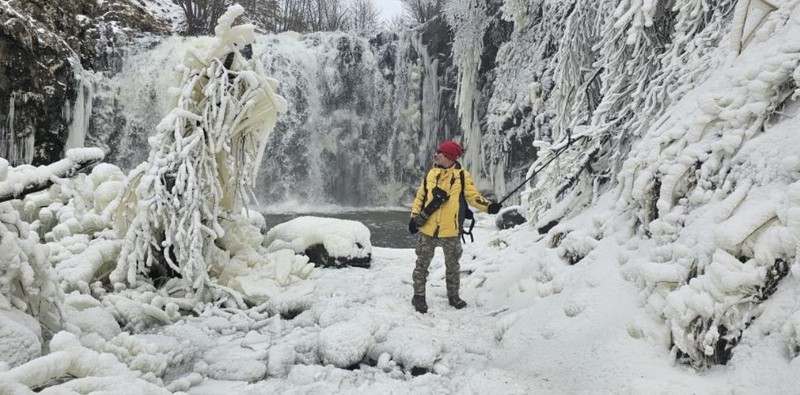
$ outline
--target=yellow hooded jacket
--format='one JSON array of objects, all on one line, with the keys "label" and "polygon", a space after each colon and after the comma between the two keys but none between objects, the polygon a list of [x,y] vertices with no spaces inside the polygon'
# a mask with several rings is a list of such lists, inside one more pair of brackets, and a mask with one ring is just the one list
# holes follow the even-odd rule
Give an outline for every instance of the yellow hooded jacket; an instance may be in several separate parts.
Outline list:
[{"label": "yellow hooded jacket", "polygon": [[418,189],[412,208],[411,215],[413,219],[433,198],[432,189],[437,186],[446,192],[448,197],[444,204],[432,214],[426,223],[419,228],[420,232],[428,236],[437,238],[456,237],[460,236],[461,226],[459,219],[460,208],[460,198],[462,186],[459,175],[464,172],[464,197],[469,204],[481,211],[486,212],[490,203],[486,198],[482,196],[474,184],[469,172],[457,162],[448,168],[444,168],[436,165],[430,170]]}]

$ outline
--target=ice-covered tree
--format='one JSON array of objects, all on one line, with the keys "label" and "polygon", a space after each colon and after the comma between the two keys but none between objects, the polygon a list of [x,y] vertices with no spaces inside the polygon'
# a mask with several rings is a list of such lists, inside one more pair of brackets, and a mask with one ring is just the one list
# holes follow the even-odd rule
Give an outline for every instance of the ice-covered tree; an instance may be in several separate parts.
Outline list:
[{"label": "ice-covered tree", "polygon": [[445,0],[402,0],[406,14],[417,24],[423,24],[441,15],[446,2]]},{"label": "ice-covered tree", "polygon": [[230,2],[226,0],[171,0],[176,4],[181,7],[184,13],[186,26],[185,30],[187,34],[192,35],[206,34],[212,31],[214,21],[221,16]]},{"label": "ice-covered tree", "polygon": [[209,280],[209,256],[219,249],[213,244],[226,234],[222,218],[236,222],[249,199],[248,190],[253,185],[267,138],[274,127],[277,115],[287,109],[284,99],[275,93],[277,83],[265,76],[259,65],[250,59],[249,52],[253,37],[253,25],[232,26],[235,18],[243,13],[242,6],[233,6],[219,19],[214,40],[209,49],[189,51],[179,69],[181,80],[175,107],[158,125],[156,135],[150,138],[151,151],[149,160],[129,175],[129,184],[117,203],[116,220],[125,240],[117,266],[111,274],[112,282],[136,283],[139,276],[149,274],[156,268],[166,272],[168,277],[181,280],[171,285],[201,299],[208,295],[210,284],[216,291],[225,287]]},{"label": "ice-covered tree", "polygon": [[[552,136],[541,135],[539,158],[529,169],[529,174],[551,160],[556,153],[562,154],[536,177],[524,197],[534,227],[549,228],[557,221],[578,214],[608,191],[618,198],[617,211],[634,237],[652,238],[656,246],[647,260],[627,262],[626,270],[642,288],[647,308],[666,323],[675,357],[697,368],[726,362],[745,330],[760,316],[760,304],[771,297],[797,257],[797,157],[775,158],[761,136],[766,130],[778,139],[788,130],[780,124],[782,109],[798,91],[798,45],[778,41],[793,34],[787,21],[796,1],[767,7],[769,14],[752,21],[765,8],[727,0],[712,1],[600,1],[574,4],[567,16],[563,36],[556,48],[555,88],[543,107],[557,114],[549,126]],[[509,1],[502,10],[516,25],[541,17],[529,11],[539,3]],[[784,329],[792,355],[797,354],[799,326],[793,323]],[[754,59],[747,50],[758,45],[781,49],[761,51],[775,55]],[[562,234],[552,236],[554,245],[570,240]],[[496,127],[491,117],[504,114],[495,110],[486,121],[489,128]],[[505,91],[505,103],[519,104]],[[495,91],[494,102],[503,97]]]},{"label": "ice-covered tree", "polygon": [[[771,139],[782,139],[792,128],[781,124],[779,112],[797,91],[800,60],[800,46],[787,43],[757,62],[733,54],[725,73],[716,74],[706,82],[704,92],[683,98],[680,112],[666,114],[658,127],[651,130],[624,164],[620,176],[620,199],[618,209],[633,214],[633,224],[651,235],[658,245],[647,261],[632,263],[645,289],[650,290],[649,305],[664,316],[669,326],[676,356],[684,362],[700,367],[727,361],[746,328],[761,315],[759,305],[773,294],[797,257],[800,224],[797,176],[798,158],[770,144]],[[760,44],[776,46],[792,27],[784,25],[787,8],[779,8],[761,31]],[[785,335],[796,341],[797,333]],[[726,45],[723,50],[739,50]]]},{"label": "ice-covered tree", "polygon": [[541,188],[534,188],[529,198],[532,218],[537,218],[542,211],[552,207],[580,208],[597,198],[599,191],[608,189],[615,184],[614,179],[633,145],[647,129],[657,124],[665,108],[709,73],[721,40],[728,31],[733,1],[722,0],[706,6],[693,1],[683,1],[670,4],[654,1],[598,1],[596,5],[579,4],[567,20],[567,30],[560,44],[556,83],[557,89],[552,106],[557,113],[552,141],[572,142],[567,152],[537,179],[549,186],[546,193],[541,193]]},{"label": "ice-covered tree", "polygon": [[[5,344],[14,344],[13,348],[4,347],[0,352],[0,359],[13,367],[41,354],[42,340],[46,339],[61,328],[63,324],[62,317],[61,292],[57,284],[57,279],[48,261],[50,253],[47,247],[39,243],[39,235],[29,224],[21,219],[19,212],[9,203],[0,203],[0,327]],[[7,169],[9,163],[0,157],[0,173]],[[5,181],[4,177],[0,174],[0,182]]]},{"label": "ice-covered tree", "polygon": [[380,15],[380,11],[372,0],[353,0],[349,6],[350,14],[350,29],[362,33],[370,33],[378,29],[380,23],[379,19]]}]

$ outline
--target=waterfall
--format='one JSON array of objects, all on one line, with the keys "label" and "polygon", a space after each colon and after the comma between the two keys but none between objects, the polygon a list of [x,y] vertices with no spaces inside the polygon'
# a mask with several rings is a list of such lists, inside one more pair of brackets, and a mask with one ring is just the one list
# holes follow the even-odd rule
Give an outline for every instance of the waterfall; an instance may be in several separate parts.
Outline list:
[{"label": "waterfall", "polygon": [[208,40],[208,38],[195,38],[191,39],[176,37],[162,39],[157,37],[147,37],[135,42],[125,55],[120,71],[112,76],[104,78],[99,78],[96,82],[92,117],[87,138],[94,145],[104,148],[107,152],[106,160],[126,170],[130,170],[147,159],[149,151],[148,137],[154,133],[156,126],[172,107],[171,89],[178,84],[177,74],[174,70],[182,58],[187,48],[201,44],[191,44]]},{"label": "waterfall", "polygon": [[84,70],[77,62],[73,67],[76,89],[76,97],[71,107],[69,101],[65,104],[63,112],[64,118],[69,124],[68,137],[65,146],[65,151],[72,148],[83,148],[92,112],[92,105],[94,94],[94,84],[92,80],[93,72]]},{"label": "waterfall", "polygon": [[[437,143],[438,138],[438,133],[441,129],[439,113],[440,109],[440,98],[439,85],[437,76],[438,72],[438,59],[433,59],[429,54],[427,49],[423,43],[421,34],[413,34],[410,40],[411,45],[418,55],[422,73],[421,78],[422,80],[421,125],[423,132],[423,138],[420,145],[422,147],[427,147],[432,149]],[[443,131],[446,133],[450,131]]]},{"label": "waterfall", "polygon": [[[383,206],[409,203],[439,140],[449,136],[442,124],[442,89],[439,80],[439,61],[428,54],[419,32],[408,32],[402,37],[387,33],[371,39],[340,32],[302,35],[291,33],[258,36],[253,47],[253,58],[263,66],[268,74],[280,82],[279,92],[289,103],[289,112],[279,118],[276,128],[268,142],[254,194],[262,206],[288,201],[355,206]],[[141,43],[124,58],[120,73],[97,81],[94,87],[94,111],[87,140],[108,149],[107,159],[128,171],[146,159],[149,148],[146,142],[163,116],[171,109],[170,88],[175,84],[172,71],[187,47],[202,45],[204,38],[185,39],[173,37],[154,42]]]},{"label": "waterfall", "polygon": [[342,33],[299,35],[290,32],[258,40],[254,50],[267,72],[281,83],[280,93],[289,101],[289,112],[281,118],[267,146],[259,182],[260,187],[256,194],[263,204],[288,200],[357,206],[383,204],[389,198],[382,187],[388,176],[387,165],[384,161],[387,151],[386,142],[393,132],[391,114],[392,98],[391,81],[384,77],[379,60],[366,39]]}]

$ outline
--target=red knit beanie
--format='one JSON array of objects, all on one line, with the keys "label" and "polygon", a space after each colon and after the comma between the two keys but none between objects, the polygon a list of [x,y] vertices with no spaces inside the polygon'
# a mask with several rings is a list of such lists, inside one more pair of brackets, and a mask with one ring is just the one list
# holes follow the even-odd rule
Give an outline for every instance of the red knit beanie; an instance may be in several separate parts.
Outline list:
[{"label": "red knit beanie", "polygon": [[462,154],[462,147],[457,143],[449,140],[441,143],[436,151],[443,154],[448,160],[454,161],[459,158]]}]

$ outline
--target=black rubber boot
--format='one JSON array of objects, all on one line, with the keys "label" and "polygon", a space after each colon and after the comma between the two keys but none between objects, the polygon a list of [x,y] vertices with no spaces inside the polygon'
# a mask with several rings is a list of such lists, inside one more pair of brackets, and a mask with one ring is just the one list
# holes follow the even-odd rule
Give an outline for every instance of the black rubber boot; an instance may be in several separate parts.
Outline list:
[{"label": "black rubber boot", "polygon": [[467,306],[467,303],[461,299],[460,298],[460,297],[456,295],[457,296],[449,296],[448,299],[450,306],[452,306],[457,309],[461,309]]},{"label": "black rubber boot", "polygon": [[418,313],[423,313],[423,314],[427,312],[428,308],[425,297],[424,295],[414,295],[412,299],[412,304]]}]

